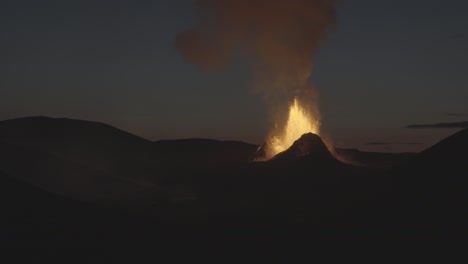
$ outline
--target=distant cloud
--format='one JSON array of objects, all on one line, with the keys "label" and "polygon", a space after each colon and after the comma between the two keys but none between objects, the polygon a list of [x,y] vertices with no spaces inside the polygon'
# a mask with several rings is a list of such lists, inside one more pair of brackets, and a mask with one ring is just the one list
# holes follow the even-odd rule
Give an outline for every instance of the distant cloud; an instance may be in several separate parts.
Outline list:
[{"label": "distant cloud", "polygon": [[383,142],[369,142],[367,143],[366,144],[366,145],[379,146],[391,145],[393,143]]},{"label": "distant cloud", "polygon": [[365,145],[372,146],[382,146],[399,145],[420,145],[423,143],[419,142],[386,142],[367,142],[369,143],[365,143]]},{"label": "distant cloud", "polygon": [[468,128],[468,121],[463,121],[461,122],[454,122],[446,123],[426,124],[417,124],[409,125],[406,127],[412,129],[429,128]]},{"label": "distant cloud", "polygon": [[452,34],[447,37],[450,39],[455,40],[459,40],[466,39],[466,34],[460,33],[455,33],[457,34]]},{"label": "distant cloud", "polygon": [[398,143],[396,144],[405,145],[421,145],[424,143],[418,142],[401,142],[403,143]]},{"label": "distant cloud", "polygon": [[464,114],[458,113],[445,113],[446,116],[453,117],[457,117],[464,116]]}]

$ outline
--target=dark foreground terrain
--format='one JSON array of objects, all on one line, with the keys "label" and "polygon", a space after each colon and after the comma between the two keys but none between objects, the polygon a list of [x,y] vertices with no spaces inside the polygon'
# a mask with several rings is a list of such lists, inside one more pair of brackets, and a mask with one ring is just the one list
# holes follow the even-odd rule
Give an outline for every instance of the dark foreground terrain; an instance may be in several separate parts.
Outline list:
[{"label": "dark foreground terrain", "polygon": [[[0,242],[3,247],[35,247],[52,249],[53,254],[65,254],[62,248],[126,248],[107,253],[114,259],[108,262],[135,262],[138,254],[131,253],[131,248],[148,248],[151,256],[177,251],[170,258],[190,258],[192,253],[223,256],[227,259],[242,258],[248,263],[252,256],[289,262],[332,250],[328,258],[347,259],[346,251],[376,256],[382,260],[403,259],[403,253],[412,253],[416,259],[431,258],[438,254],[446,260],[451,257],[466,257],[468,226],[467,210],[468,200],[468,130],[461,131],[418,154],[393,154],[363,153],[350,150],[338,150],[338,154],[348,156],[337,160],[329,151],[317,135],[304,134],[290,149],[267,162],[252,162],[259,147],[241,142],[194,139],[151,142],[104,124],[77,120],[31,117],[0,122],[0,193],[1,199]],[[338,160],[354,160],[359,166],[344,163]]]}]

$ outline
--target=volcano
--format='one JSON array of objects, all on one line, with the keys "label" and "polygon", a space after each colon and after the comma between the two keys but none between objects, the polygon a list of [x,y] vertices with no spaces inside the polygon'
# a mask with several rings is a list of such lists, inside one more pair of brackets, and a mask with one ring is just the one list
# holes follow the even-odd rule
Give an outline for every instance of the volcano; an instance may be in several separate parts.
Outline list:
[{"label": "volcano", "polygon": [[[313,133],[305,133],[298,139],[286,150],[278,154],[268,161],[273,162],[290,162],[298,160],[321,161],[334,162],[332,161],[338,162],[333,156],[321,138],[321,137]],[[271,146],[267,142],[258,148],[255,159],[262,160],[264,153],[266,153]]]},{"label": "volcano", "polygon": [[271,160],[278,161],[283,161],[300,160],[304,159],[318,161],[329,161],[334,160],[334,158],[323,141],[318,135],[311,133],[307,133],[302,135],[299,139],[295,141],[291,147],[285,151],[278,154]]},{"label": "volcano", "polygon": [[[374,169],[340,162],[318,134],[310,133],[301,134],[288,148],[263,162],[250,162],[252,155],[259,159],[270,145],[265,143],[255,151],[258,146],[241,142],[203,139],[190,139],[150,141],[105,124],[80,120],[31,117],[0,122],[0,179],[5,215],[0,232],[5,232],[22,243],[51,238],[49,234],[60,233],[57,244],[74,242],[75,233],[92,241],[105,241],[120,243],[148,238],[170,239],[191,237],[198,243],[201,233],[211,235],[216,244],[221,230],[227,237],[241,233],[251,242],[253,238],[264,239],[264,234],[285,230],[299,230],[286,235],[281,241],[293,241],[298,233],[317,238],[341,239],[343,234],[365,234],[380,239],[394,237],[395,229],[404,241],[413,230],[430,235],[447,226],[453,227],[449,235],[456,236],[467,224],[462,214],[467,201],[465,176],[468,130],[461,131],[421,153],[401,157],[405,162],[398,167]],[[397,156],[377,156],[373,153],[359,152],[356,156],[381,162],[397,160]],[[323,230],[323,236],[317,234],[318,230]]]}]

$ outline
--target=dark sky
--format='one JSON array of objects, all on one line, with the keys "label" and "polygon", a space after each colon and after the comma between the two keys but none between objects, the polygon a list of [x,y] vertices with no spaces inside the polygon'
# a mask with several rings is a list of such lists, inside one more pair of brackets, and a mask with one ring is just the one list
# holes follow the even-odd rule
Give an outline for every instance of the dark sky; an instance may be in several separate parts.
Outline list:
[{"label": "dark sky", "polygon": [[[173,46],[176,35],[193,26],[197,20],[193,0],[101,0],[40,1],[36,0],[3,0],[0,4],[0,119],[37,115],[74,118],[105,122],[149,139],[200,137],[207,138],[241,140],[254,143],[261,143],[270,126],[267,109],[261,96],[249,90],[251,76],[242,61],[218,71],[200,71],[193,65],[186,64]],[[337,146],[384,151],[415,151],[420,150],[455,132],[457,128],[444,128],[429,125],[422,129],[406,128],[411,125],[458,123],[468,120],[468,2],[461,0],[400,0],[386,1],[364,0],[343,0],[338,11],[338,25],[315,57],[313,79],[321,94],[320,103],[324,127]]]}]

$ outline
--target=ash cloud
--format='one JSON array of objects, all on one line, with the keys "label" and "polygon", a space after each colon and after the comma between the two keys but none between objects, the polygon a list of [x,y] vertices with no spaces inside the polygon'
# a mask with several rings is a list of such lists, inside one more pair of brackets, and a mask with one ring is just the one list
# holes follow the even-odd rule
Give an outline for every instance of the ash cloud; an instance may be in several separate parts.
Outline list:
[{"label": "ash cloud", "polygon": [[418,124],[408,125],[407,128],[414,129],[421,129],[440,128],[468,128],[468,121],[462,121],[460,122],[441,123],[429,124]]},{"label": "ash cloud", "polygon": [[255,78],[255,88],[268,97],[272,96],[299,95],[308,89],[307,82],[313,67],[312,56],[318,49],[321,41],[326,39],[327,31],[335,26],[335,10],[337,0],[197,0],[196,4],[200,20],[196,27],[177,36],[175,43],[177,49],[188,63],[194,64],[203,69],[211,69],[227,64],[235,57],[239,55],[249,58]]}]

